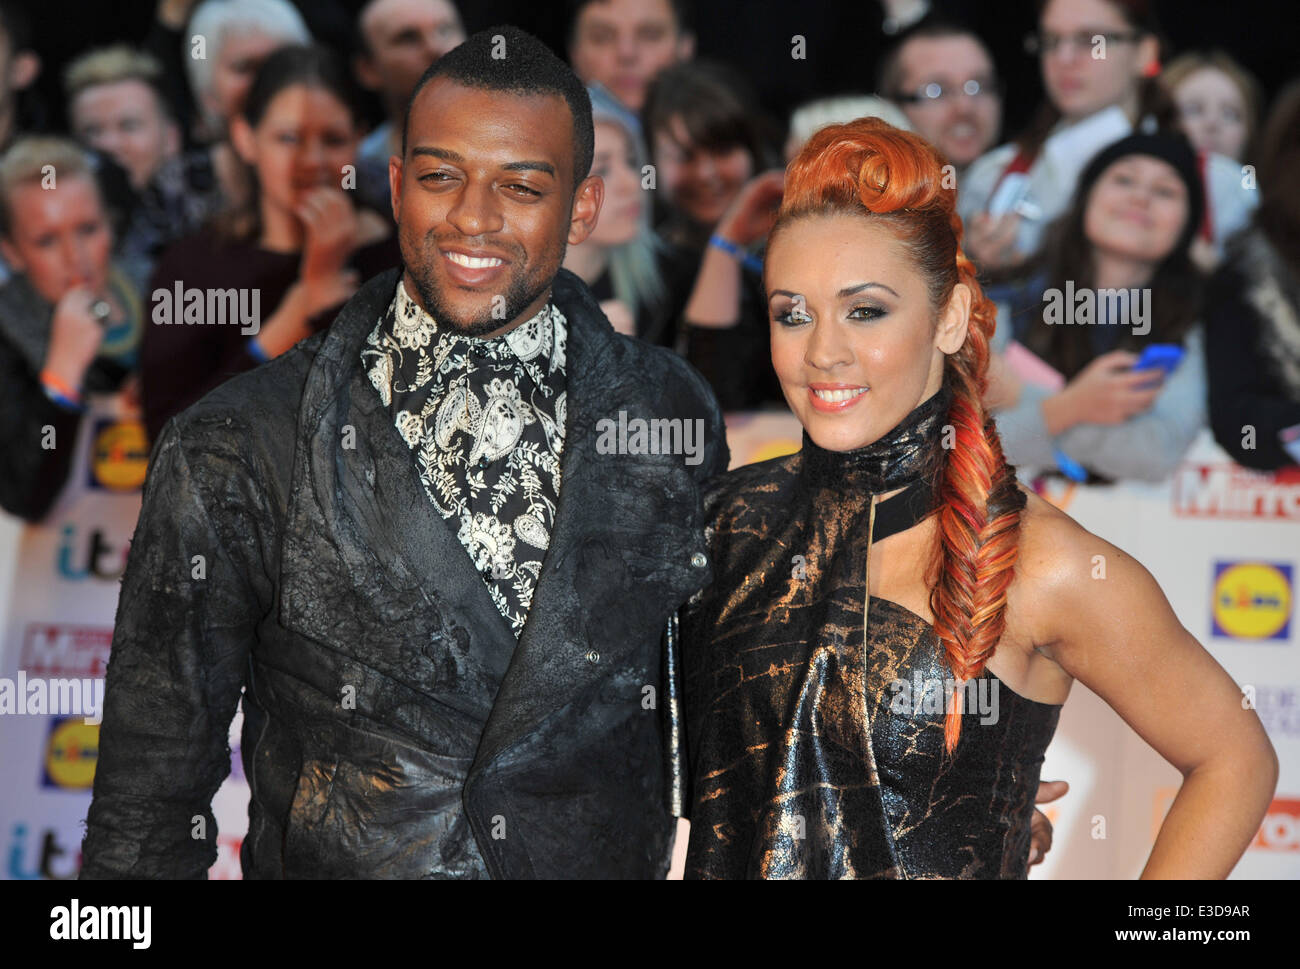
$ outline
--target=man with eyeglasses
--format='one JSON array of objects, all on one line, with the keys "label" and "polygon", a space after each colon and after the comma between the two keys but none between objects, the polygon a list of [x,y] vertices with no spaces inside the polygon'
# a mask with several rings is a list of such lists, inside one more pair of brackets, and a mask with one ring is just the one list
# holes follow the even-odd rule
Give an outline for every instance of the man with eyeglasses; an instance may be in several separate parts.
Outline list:
[{"label": "man with eyeglasses", "polygon": [[960,173],[973,161],[995,144],[1002,120],[1002,92],[991,55],[979,37],[973,31],[951,22],[926,20],[904,33],[882,60],[877,90],[900,106],[916,131],[937,147]]}]

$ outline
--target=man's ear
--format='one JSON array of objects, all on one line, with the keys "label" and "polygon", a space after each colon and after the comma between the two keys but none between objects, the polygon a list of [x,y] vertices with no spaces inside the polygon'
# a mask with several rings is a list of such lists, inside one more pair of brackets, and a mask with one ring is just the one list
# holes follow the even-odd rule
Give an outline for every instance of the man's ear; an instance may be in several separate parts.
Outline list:
[{"label": "man's ear", "polygon": [[40,74],[42,64],[40,56],[33,50],[24,50],[17,53],[12,59],[9,69],[9,86],[16,91],[24,89],[33,83]]},{"label": "man's ear", "polygon": [[970,287],[965,284],[959,283],[955,285],[947,306],[940,318],[934,341],[935,347],[949,355],[957,352],[964,345],[969,326],[973,295]]},{"label": "man's ear", "polygon": [[567,244],[577,245],[583,242],[596,227],[600,210],[603,203],[604,191],[603,179],[596,175],[589,175],[579,186],[573,202]]},{"label": "man's ear", "polygon": [[247,164],[251,166],[255,164],[256,158],[256,145],[254,135],[251,127],[242,115],[237,115],[229,122],[229,133],[231,142],[240,158]]},{"label": "man's ear", "polygon": [[395,223],[399,221],[399,215],[401,204],[403,169],[403,160],[395,154],[390,157],[389,164],[390,199],[393,218]]}]

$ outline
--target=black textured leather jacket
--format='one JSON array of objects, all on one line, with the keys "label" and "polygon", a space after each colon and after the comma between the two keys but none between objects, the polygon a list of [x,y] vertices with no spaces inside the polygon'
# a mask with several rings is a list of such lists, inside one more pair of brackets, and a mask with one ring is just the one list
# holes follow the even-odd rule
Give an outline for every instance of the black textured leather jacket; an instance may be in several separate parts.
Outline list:
[{"label": "black textured leather jacket", "polygon": [[[615,334],[582,281],[561,269],[553,295],[569,323],[567,428],[558,516],[529,618],[517,645],[463,547],[424,494],[414,461],[361,367],[359,349],[395,291],[395,269],[367,282],[328,329],[269,364],[230,380],[167,424],[156,446],[122,590],[109,666],[98,764],[83,853],[82,877],[202,877],[216,857],[211,798],[228,772],[227,728],[243,694],[242,760],[251,790],[250,826],[241,851],[245,877],[663,877],[672,838],[671,769],[680,748],[666,742],[662,634],[676,608],[712,578],[703,537],[700,485],[728,464],[722,417],[703,379],[672,353]],[[597,421],[627,417],[702,419],[705,449],[696,466],[678,456],[600,453]],[[486,677],[496,699],[481,703]]]}]

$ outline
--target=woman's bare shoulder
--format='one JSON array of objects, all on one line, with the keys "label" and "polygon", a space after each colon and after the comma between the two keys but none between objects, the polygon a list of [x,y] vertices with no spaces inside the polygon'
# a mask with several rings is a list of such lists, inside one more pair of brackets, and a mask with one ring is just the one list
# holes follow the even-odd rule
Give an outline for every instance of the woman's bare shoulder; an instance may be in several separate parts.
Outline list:
[{"label": "woman's bare shoulder", "polygon": [[1127,557],[1120,549],[1089,531],[1064,512],[1021,484],[1027,499],[1021,518],[1016,578],[1033,593],[1051,594],[1075,587],[1082,582],[1104,576],[1107,568],[1117,556]]}]

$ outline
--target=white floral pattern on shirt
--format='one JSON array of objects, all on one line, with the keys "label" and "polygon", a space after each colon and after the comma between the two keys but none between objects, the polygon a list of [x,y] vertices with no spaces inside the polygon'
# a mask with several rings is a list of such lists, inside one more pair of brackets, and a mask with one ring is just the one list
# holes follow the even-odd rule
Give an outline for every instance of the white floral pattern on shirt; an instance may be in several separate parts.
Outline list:
[{"label": "white floral pattern on shirt", "polygon": [[487,340],[467,337],[442,327],[412,300],[400,280],[394,298],[360,353],[370,379],[392,416],[398,433],[412,451],[427,495],[444,519],[459,521],[457,536],[480,573],[495,604],[517,637],[524,627],[553,526],[559,495],[565,427],[565,356],[568,323],[553,302],[505,335]]}]

